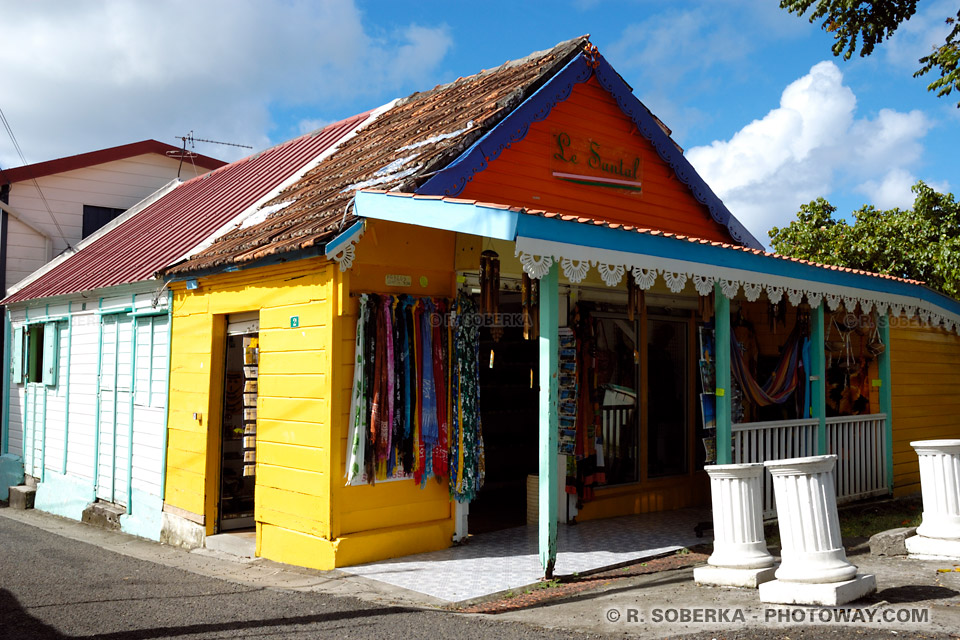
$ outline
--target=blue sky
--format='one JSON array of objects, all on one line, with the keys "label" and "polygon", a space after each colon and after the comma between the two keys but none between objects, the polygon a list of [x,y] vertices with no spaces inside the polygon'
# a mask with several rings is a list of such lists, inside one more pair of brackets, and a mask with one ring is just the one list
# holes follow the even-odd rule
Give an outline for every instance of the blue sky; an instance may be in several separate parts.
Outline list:
[{"label": "blue sky", "polygon": [[[955,100],[939,99],[925,90],[927,80],[911,78],[919,57],[946,34],[943,19],[957,10],[953,0],[922,0],[917,15],[869,58],[837,59],[829,51],[833,39],[816,25],[778,9],[778,0],[717,0],[658,2],[643,0],[555,0],[551,2],[383,2],[379,0],[284,2],[244,0],[169,0],[147,3],[106,0],[97,3],[0,1],[5,36],[0,41],[0,67],[5,70],[0,102],[30,163],[147,138],[170,142],[192,130],[197,137],[248,144],[260,149],[329,122],[586,33],[647,106],[668,125],[694,165],[735,214],[762,240],[770,226],[786,224],[802,203],[822,195],[846,213],[868,202],[884,208],[911,204],[909,186],[919,178],[943,190],[957,190],[956,148],[960,137],[960,113]],[[246,153],[235,148],[197,144],[196,151],[230,160]],[[8,139],[0,137],[0,167],[20,164]]]}]

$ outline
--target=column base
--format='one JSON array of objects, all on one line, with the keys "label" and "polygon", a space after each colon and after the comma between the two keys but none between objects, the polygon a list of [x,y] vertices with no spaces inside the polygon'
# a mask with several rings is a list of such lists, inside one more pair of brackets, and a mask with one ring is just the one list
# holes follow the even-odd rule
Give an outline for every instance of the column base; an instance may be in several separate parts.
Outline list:
[{"label": "column base", "polygon": [[921,559],[944,559],[960,561],[960,540],[949,540],[930,538],[920,535],[916,535],[905,540],[905,545],[910,557]]},{"label": "column base", "polygon": [[774,579],[775,567],[771,567],[752,569],[743,569],[712,566],[701,566],[694,569],[694,579],[696,583],[704,585],[736,587],[754,589],[763,583],[768,582]]},{"label": "column base", "polygon": [[761,602],[773,604],[836,606],[851,602],[876,591],[876,580],[874,575],[866,574],[858,574],[851,580],[842,582],[823,584],[786,582],[779,580],[775,580],[761,584],[758,589]]}]

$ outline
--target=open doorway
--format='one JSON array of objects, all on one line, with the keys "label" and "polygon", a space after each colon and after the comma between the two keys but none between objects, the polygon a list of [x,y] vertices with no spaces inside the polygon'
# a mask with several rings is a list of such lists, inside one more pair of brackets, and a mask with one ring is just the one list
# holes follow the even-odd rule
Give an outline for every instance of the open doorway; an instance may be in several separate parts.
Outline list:
[{"label": "open doorway", "polygon": [[[471,534],[525,525],[526,521],[527,476],[538,474],[538,375],[539,354],[538,340],[524,340],[522,327],[515,322],[504,322],[508,326],[482,328],[480,334],[480,405],[485,454],[485,483],[469,507],[468,527]],[[520,293],[500,291],[500,312],[508,319],[519,318],[522,314]]]},{"label": "open doorway", "polygon": [[254,510],[256,459],[257,394],[259,348],[259,328],[258,313],[228,315],[225,357],[221,434],[220,487],[218,532],[224,532],[255,527]]}]

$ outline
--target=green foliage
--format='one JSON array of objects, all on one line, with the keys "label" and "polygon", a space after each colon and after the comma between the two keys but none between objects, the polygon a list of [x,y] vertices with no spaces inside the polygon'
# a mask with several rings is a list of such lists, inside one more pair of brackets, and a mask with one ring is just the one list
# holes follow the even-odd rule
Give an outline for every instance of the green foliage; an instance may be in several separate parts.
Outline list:
[{"label": "green foliage", "polygon": [[915,195],[914,206],[908,209],[879,210],[872,206],[865,206],[853,213],[854,224],[835,218],[836,209],[823,197],[801,206],[796,219],[784,228],[773,227],[769,233],[772,248],[780,254],[830,265],[836,265],[925,281],[928,285],[953,297],[960,297],[960,206],[952,194],[941,194],[920,181],[912,189]]},{"label": "green foliage", "polygon": [[[821,21],[821,28],[834,35],[833,54],[848,59],[859,50],[859,56],[869,56],[878,44],[892,36],[900,25],[911,18],[916,12],[917,0],[780,0],[780,7],[801,16],[810,10],[809,22]],[[960,93],[960,71],[957,66],[960,55],[960,10],[956,18],[947,16],[946,23],[954,25],[942,45],[934,49],[932,53],[920,59],[921,68],[913,75],[919,77],[938,69],[939,77],[928,85],[928,91],[936,91],[938,97],[946,96],[955,89]]]}]

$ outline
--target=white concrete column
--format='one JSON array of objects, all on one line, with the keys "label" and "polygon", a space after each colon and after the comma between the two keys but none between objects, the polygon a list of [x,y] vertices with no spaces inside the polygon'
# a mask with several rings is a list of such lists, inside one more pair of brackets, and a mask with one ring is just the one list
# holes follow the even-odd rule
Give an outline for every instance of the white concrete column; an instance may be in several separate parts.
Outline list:
[{"label": "white concrete column", "polygon": [[910,442],[919,458],[923,507],[922,522],[917,531],[918,535],[930,538],[952,540],[960,540],[960,439],[953,440],[935,440]]},{"label": "white concrete column", "polygon": [[832,472],[836,462],[836,455],[827,455],[764,462],[772,476],[782,548],[781,565],[776,574],[778,580],[791,582],[818,583],[838,582],[851,579],[857,572],[856,567],[847,561],[841,538],[836,502],[835,485]]},{"label": "white concrete column", "polygon": [[919,460],[923,506],[922,522],[917,531],[917,535],[904,541],[911,556],[945,558],[960,560],[960,439],[917,441],[910,443],[917,453]]},{"label": "white concrete column", "polygon": [[833,474],[837,459],[835,454],[764,462],[773,480],[782,550],[780,567],[776,572],[777,580],[760,585],[760,601],[787,604],[815,604],[829,606],[844,604],[876,590],[875,576],[857,574],[857,567],[847,561],[841,539]]},{"label": "white concrete column", "polygon": [[762,483],[764,468],[763,463],[715,465],[705,467],[711,481],[712,510],[713,514],[714,550],[708,561],[708,567],[699,567],[694,570],[695,581],[702,584],[748,587],[752,588],[774,578],[774,560],[767,550],[762,521]]}]

